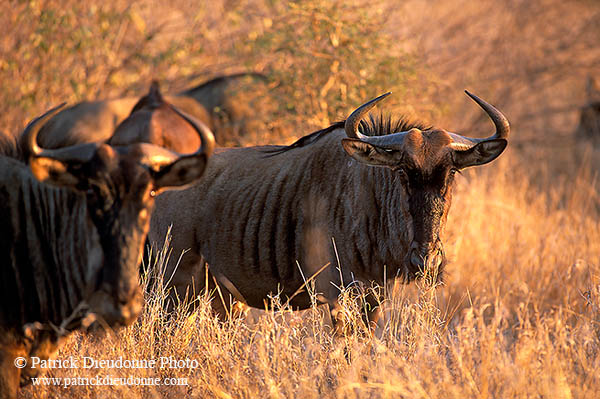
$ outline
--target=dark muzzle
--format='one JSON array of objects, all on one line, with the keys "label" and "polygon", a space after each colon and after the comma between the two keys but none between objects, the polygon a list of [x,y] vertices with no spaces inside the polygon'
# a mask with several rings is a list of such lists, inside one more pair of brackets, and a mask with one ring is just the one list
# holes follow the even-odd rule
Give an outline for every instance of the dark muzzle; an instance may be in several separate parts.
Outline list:
[{"label": "dark muzzle", "polygon": [[422,274],[427,271],[436,273],[444,263],[445,259],[442,243],[438,240],[434,244],[426,245],[428,244],[422,245],[414,241],[411,245],[409,260],[413,270]]},{"label": "dark muzzle", "polygon": [[141,312],[143,303],[143,297],[141,288],[136,285],[132,289],[127,295],[112,293],[112,294],[102,289],[95,292],[90,300],[90,306],[91,310],[96,316],[101,325],[112,327],[117,327],[129,325],[135,321]]}]

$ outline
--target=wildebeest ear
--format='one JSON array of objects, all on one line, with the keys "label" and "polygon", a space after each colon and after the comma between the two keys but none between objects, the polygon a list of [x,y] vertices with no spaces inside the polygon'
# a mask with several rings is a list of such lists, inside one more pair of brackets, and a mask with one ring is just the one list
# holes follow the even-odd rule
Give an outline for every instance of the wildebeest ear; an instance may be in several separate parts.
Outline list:
[{"label": "wildebeest ear", "polygon": [[393,155],[376,146],[358,139],[350,138],[342,139],[342,146],[346,153],[358,161],[362,163],[374,166],[390,166],[396,163]]},{"label": "wildebeest ear", "polygon": [[154,181],[155,188],[159,191],[163,189],[176,187],[183,188],[199,179],[203,174],[206,165],[207,157],[203,154],[186,156],[180,158],[174,162],[163,167],[158,171],[152,172]]},{"label": "wildebeest ear", "polygon": [[70,168],[68,163],[48,157],[32,157],[30,160],[30,169],[37,180],[60,187],[65,187],[76,188],[82,180],[76,173],[77,168]]},{"label": "wildebeest ear", "polygon": [[102,180],[107,170],[112,170],[118,167],[118,163],[119,157],[116,151],[110,146],[103,144],[99,146],[95,144],[84,144],[82,145],[62,148],[58,150],[51,150],[52,152],[47,155],[43,155],[31,156],[29,160],[30,168],[33,174],[39,181],[61,187],[66,187],[86,191],[91,180],[100,178]]},{"label": "wildebeest ear", "polygon": [[457,150],[454,153],[454,162],[456,167],[460,169],[472,166],[481,165],[490,162],[500,155],[503,152],[507,145],[507,140],[503,139],[494,139],[481,142],[466,150],[461,151]]}]

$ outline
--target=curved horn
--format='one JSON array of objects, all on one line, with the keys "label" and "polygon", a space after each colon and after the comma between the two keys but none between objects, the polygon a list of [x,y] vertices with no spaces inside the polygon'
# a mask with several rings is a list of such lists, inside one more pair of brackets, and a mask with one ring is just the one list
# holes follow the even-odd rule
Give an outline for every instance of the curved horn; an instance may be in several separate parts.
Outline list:
[{"label": "curved horn", "polygon": [[37,156],[44,156],[48,150],[42,150],[37,143],[37,136],[40,130],[46,122],[65,106],[65,101],[63,103],[47,111],[42,115],[34,119],[28,123],[24,130],[22,134],[22,139],[25,143],[29,154]]},{"label": "curved horn", "polygon": [[510,131],[510,127],[509,123],[507,119],[500,111],[490,104],[473,94],[466,90],[465,89],[465,93],[479,105],[488,115],[493,122],[496,128],[495,134],[487,138],[481,140],[502,139],[508,139]]},{"label": "curved horn", "polygon": [[344,126],[347,136],[351,138],[355,138],[363,140],[368,137],[359,132],[358,128],[361,120],[376,104],[392,93],[388,92],[362,105],[354,111],[352,113],[347,119]]},{"label": "curved horn", "polygon": [[167,104],[171,107],[171,109],[191,125],[198,134],[200,138],[201,144],[199,148],[196,152],[189,154],[181,154],[172,150],[148,143],[137,143],[131,146],[121,147],[123,151],[128,152],[132,150],[139,153],[139,161],[156,171],[162,168],[174,163],[178,160],[184,158],[192,158],[204,154],[207,158],[211,156],[215,147],[215,141],[214,136],[210,129],[202,122],[188,115],[171,104]]},{"label": "curved horn", "polygon": [[499,139],[507,140],[510,132],[510,126],[508,120],[500,111],[490,104],[465,89],[465,93],[479,105],[488,115],[496,127],[496,131],[492,136],[485,138],[471,138],[456,134],[449,133],[453,140],[452,146],[456,149],[464,150],[484,141]]},{"label": "curved horn", "polygon": [[62,148],[52,149],[45,149],[38,146],[37,139],[38,133],[46,122],[58,112],[67,103],[63,103],[58,106],[53,108],[45,113],[41,116],[31,121],[22,133],[22,139],[24,141],[30,157],[43,157],[55,159],[64,162],[87,162],[93,157],[98,147],[98,143],[82,143]]},{"label": "curved horn", "polygon": [[211,156],[214,150],[215,146],[215,141],[214,136],[210,129],[201,121],[194,118],[179,110],[178,108],[171,104],[169,104],[172,109],[181,117],[191,125],[200,137],[201,143],[200,147],[193,155],[205,154],[207,158]]}]

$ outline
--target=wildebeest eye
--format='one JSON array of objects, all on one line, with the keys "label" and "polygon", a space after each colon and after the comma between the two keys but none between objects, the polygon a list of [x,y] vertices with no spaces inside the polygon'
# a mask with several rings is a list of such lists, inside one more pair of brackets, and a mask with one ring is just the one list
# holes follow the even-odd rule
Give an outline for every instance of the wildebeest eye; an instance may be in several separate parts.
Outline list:
[{"label": "wildebeest eye", "polygon": [[408,175],[405,169],[399,166],[395,168],[394,167],[394,171],[399,175],[401,182],[405,184],[408,182]]}]

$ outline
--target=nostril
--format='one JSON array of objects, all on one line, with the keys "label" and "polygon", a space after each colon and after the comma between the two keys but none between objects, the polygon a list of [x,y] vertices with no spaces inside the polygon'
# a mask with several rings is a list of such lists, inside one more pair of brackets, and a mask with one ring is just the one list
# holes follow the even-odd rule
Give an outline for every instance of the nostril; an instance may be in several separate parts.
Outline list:
[{"label": "nostril", "polygon": [[416,241],[412,241],[410,247],[411,254],[413,252],[418,252],[420,246]]},{"label": "nostril", "polygon": [[412,250],[411,253],[410,261],[412,265],[420,269],[423,269],[424,265],[424,259],[416,250]]}]

